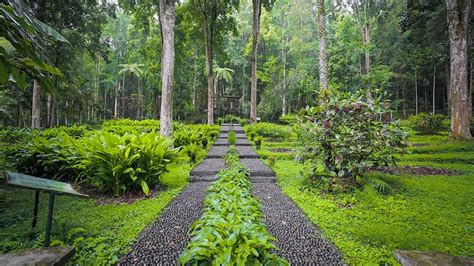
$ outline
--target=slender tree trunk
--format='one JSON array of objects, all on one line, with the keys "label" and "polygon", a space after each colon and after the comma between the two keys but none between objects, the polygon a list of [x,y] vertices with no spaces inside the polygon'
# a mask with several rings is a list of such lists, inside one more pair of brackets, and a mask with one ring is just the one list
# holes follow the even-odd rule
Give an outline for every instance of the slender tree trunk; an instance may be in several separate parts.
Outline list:
[{"label": "slender tree trunk", "polygon": [[206,57],[207,82],[208,100],[208,125],[214,125],[214,86],[213,65],[213,39],[212,32],[214,31],[209,29],[209,20],[207,12],[203,12],[204,22],[205,51]]},{"label": "slender tree trunk", "polygon": [[446,73],[446,93],[447,103],[446,108],[447,106],[447,113],[449,117],[451,114],[451,92],[450,87],[451,89],[450,82],[450,63],[449,63],[447,64],[446,65],[446,69],[445,67]]},{"label": "slender tree trunk", "polygon": [[445,0],[447,11],[448,30],[450,46],[450,56],[451,70],[450,74],[451,106],[451,138],[468,139],[472,137],[470,131],[470,106],[468,86],[468,43],[469,23],[471,12],[472,4],[471,0]]},{"label": "slender tree trunk", "polygon": [[118,92],[120,88],[120,81],[117,77],[117,86],[115,86],[114,95],[114,110],[113,117],[114,119],[118,118]]},{"label": "slender tree trunk", "polygon": [[433,82],[432,99],[432,114],[434,115],[436,112],[436,103],[435,99],[436,95],[436,68],[434,65],[433,72]]},{"label": "slender tree trunk", "polygon": [[286,74],[287,54],[287,47],[288,37],[286,36],[285,27],[285,20],[286,18],[284,12],[282,12],[282,18],[281,16],[282,24],[282,51],[283,71],[283,89],[282,110],[282,116],[286,116],[286,96],[287,92],[286,83]]},{"label": "slender tree trunk", "polygon": [[34,128],[40,128],[41,126],[41,88],[39,82],[36,80],[34,80],[33,92],[32,101],[32,116],[31,127]]},{"label": "slender tree trunk", "polygon": [[51,111],[52,103],[52,96],[49,92],[47,95],[47,103],[46,101],[47,110],[46,127],[51,127],[51,119],[52,109]]},{"label": "slender tree trunk", "polygon": [[20,90],[18,86],[15,86],[16,105],[16,125],[17,127],[21,127],[21,109],[20,94],[19,92]]},{"label": "slender tree trunk", "polygon": [[252,0],[253,4],[253,35],[252,48],[251,71],[251,93],[250,116],[250,123],[257,123],[257,79],[256,75],[257,69],[257,57],[258,45],[260,30],[260,25],[261,7],[262,3],[261,0]]},{"label": "slender tree trunk", "polygon": [[317,5],[318,3],[318,15],[319,37],[319,72],[321,89],[328,90],[328,67],[326,55],[326,34],[325,15],[326,15],[325,11],[325,7],[324,0],[318,0]]},{"label": "slender tree trunk", "polygon": [[417,78],[417,71],[415,67],[415,101],[416,115],[418,115],[419,106],[418,103],[418,93]]},{"label": "slender tree trunk", "polygon": [[[364,24],[361,31],[362,31],[362,36],[363,44],[365,49],[364,56],[364,60],[365,74],[368,76],[370,73],[371,67],[370,52],[369,47],[370,49],[370,27],[369,23],[368,18],[369,0],[365,0],[364,9]],[[372,92],[370,87],[370,83],[368,81],[367,86],[367,98],[372,101],[373,97]]]},{"label": "slender tree trunk", "polygon": [[425,112],[428,112],[428,89],[429,88],[425,87],[424,92],[424,108]]},{"label": "slender tree trunk", "polygon": [[192,99],[192,104],[195,111],[196,111],[196,95],[197,87],[196,89],[197,83],[197,78],[198,74],[197,67],[198,55],[197,50],[196,48],[194,59],[193,75],[192,92],[193,92]]},{"label": "slender tree trunk", "polygon": [[173,96],[172,98],[174,76],[175,54],[174,38],[175,16],[175,0],[160,0],[159,5],[159,15],[161,28],[162,42],[161,72],[162,88],[161,108],[160,115],[160,134],[166,137],[173,137],[173,127],[172,123],[173,119]]}]

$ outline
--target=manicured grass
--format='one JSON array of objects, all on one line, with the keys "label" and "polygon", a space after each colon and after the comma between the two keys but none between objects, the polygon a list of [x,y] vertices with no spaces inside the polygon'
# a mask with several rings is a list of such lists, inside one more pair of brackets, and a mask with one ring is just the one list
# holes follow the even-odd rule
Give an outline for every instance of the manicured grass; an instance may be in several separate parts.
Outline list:
[{"label": "manicured grass", "polygon": [[[63,196],[58,196],[55,203],[52,244],[73,244],[76,248],[76,254],[72,262],[79,264],[91,265],[102,264],[114,264],[128,251],[131,245],[141,231],[147,226],[153,222],[169,201],[183,189],[186,184],[190,168],[187,164],[170,168],[170,172],[163,175],[162,179],[167,188],[154,198],[136,201],[132,204],[116,204],[97,206],[93,200],[84,200]],[[37,247],[41,246],[44,238],[44,231],[47,208],[47,196],[42,193],[41,197],[39,222],[35,231],[31,231],[31,221],[33,201],[33,192],[26,190],[7,187],[0,187],[0,218],[0,253],[22,248]]]},{"label": "manicured grass", "polygon": [[[459,174],[455,176],[420,176],[377,174],[372,175],[390,184],[393,189],[389,195],[382,195],[372,190],[359,190],[351,194],[325,194],[315,189],[301,191],[305,180],[299,176],[303,166],[291,160],[277,160],[274,169],[278,176],[278,183],[284,192],[307,214],[311,221],[320,227],[324,235],[337,246],[342,253],[346,262],[352,265],[388,263],[397,264],[393,256],[393,251],[397,249],[435,250],[455,255],[474,256],[474,167],[472,163],[474,142],[447,142],[447,136],[424,136],[428,146],[410,148],[419,154],[404,155],[400,165],[412,165],[438,167],[456,170]],[[416,136],[409,139],[418,143],[425,139]]]}]

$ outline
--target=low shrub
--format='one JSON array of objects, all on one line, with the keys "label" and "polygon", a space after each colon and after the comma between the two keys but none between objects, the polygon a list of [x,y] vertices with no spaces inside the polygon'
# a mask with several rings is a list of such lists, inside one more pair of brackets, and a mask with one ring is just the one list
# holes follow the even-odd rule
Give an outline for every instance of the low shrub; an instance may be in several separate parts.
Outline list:
[{"label": "low shrub", "polygon": [[82,178],[82,173],[75,167],[84,155],[85,150],[83,145],[77,145],[77,141],[72,137],[65,133],[58,133],[55,137],[48,138],[39,135],[33,136],[27,144],[21,144],[13,151],[9,151],[7,155],[8,160],[17,171],[23,173],[44,178],[61,180],[66,181],[76,181]]},{"label": "low shrub", "polygon": [[104,191],[111,192],[117,196],[123,194],[125,191],[140,187],[144,194],[149,195],[149,187],[158,184],[160,176],[167,171],[167,166],[171,163],[176,162],[178,158],[179,149],[172,149],[172,140],[163,138],[156,133],[128,134],[121,136],[116,135],[105,132],[102,132],[83,140],[85,146],[86,152],[80,163],[76,166],[84,172],[90,184]]},{"label": "low shrub", "polygon": [[407,133],[401,130],[399,121],[380,121],[384,113],[383,103],[378,99],[371,102],[364,101],[362,94],[336,93],[326,99],[322,99],[317,107],[307,108],[302,110],[299,117],[299,122],[296,128],[298,139],[302,142],[301,158],[307,162],[309,176],[317,178],[328,184],[328,190],[345,190],[360,181],[363,173],[370,167],[388,166],[395,163],[397,158],[395,154],[404,150]]},{"label": "low shrub", "polygon": [[239,124],[243,126],[248,124],[249,123],[249,119],[243,118],[238,117],[231,114],[228,114],[223,117],[221,117],[217,118],[217,123],[220,125],[224,123],[237,124]]},{"label": "low shrub", "polygon": [[411,116],[407,119],[406,123],[411,129],[416,131],[421,134],[436,134],[443,130],[449,129],[449,123],[447,128],[446,125],[445,120],[447,120],[444,115],[437,114],[433,115],[425,113],[419,113],[421,114]]},{"label": "low shrub", "polygon": [[219,173],[220,179],[210,187],[204,202],[204,211],[200,219],[195,222],[190,229],[191,241],[179,258],[179,263],[185,265],[288,265],[286,261],[272,253],[277,247],[272,243],[276,239],[269,235],[262,222],[262,214],[259,203],[252,195],[250,182],[248,178],[248,170],[240,163],[235,147],[231,147],[226,159],[229,168]]},{"label": "low shrub", "polygon": [[178,155],[179,149],[171,149],[172,141],[161,137],[158,133],[149,133],[135,134],[126,133],[121,136],[102,131],[98,131],[87,137],[76,139],[65,133],[60,133],[56,136],[48,139],[43,136],[36,136],[29,144],[19,147],[9,158],[16,170],[23,173],[45,178],[72,181],[85,181],[105,192],[110,192],[117,196],[128,190],[140,187],[144,193],[148,195],[149,186],[158,184],[160,175],[167,171],[165,167],[179,159]]},{"label": "low shrub", "polygon": [[291,136],[291,129],[289,126],[273,124],[273,123],[262,122],[257,124],[246,126],[244,130],[248,133],[253,132],[257,135],[263,137],[279,139],[283,139],[290,138]]},{"label": "low shrub", "polygon": [[234,145],[236,142],[236,136],[234,131],[232,130],[231,130],[228,135],[228,142],[230,145]]},{"label": "low shrub", "polygon": [[279,118],[279,122],[283,124],[290,125],[292,125],[296,123],[297,121],[297,115],[295,114],[290,114],[288,115],[282,116]]}]

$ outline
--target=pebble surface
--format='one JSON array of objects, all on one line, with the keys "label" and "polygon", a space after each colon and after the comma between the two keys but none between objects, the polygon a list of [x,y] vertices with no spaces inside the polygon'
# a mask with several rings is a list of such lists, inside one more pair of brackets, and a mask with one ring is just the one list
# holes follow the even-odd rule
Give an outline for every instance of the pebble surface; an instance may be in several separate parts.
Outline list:
[{"label": "pebble surface", "polygon": [[155,222],[142,232],[134,244],[131,252],[123,257],[118,265],[177,265],[177,259],[190,239],[187,233],[189,228],[194,221],[199,218],[202,213],[203,205],[203,201],[207,190],[211,183],[201,182],[189,184],[179,195],[174,198]]},{"label": "pebble surface", "polygon": [[343,265],[344,263],[337,249],[328,241],[324,239],[316,228],[293,202],[285,195],[284,195],[276,184],[262,183],[253,183],[253,193],[261,202],[264,218],[264,222],[269,233],[279,240],[275,243],[279,249],[276,253],[285,259],[292,265]]}]

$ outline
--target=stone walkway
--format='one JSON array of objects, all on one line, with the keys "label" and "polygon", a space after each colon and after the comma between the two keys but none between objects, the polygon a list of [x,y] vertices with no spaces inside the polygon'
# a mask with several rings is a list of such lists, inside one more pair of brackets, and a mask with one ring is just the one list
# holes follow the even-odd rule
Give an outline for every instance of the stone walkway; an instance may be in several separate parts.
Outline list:
[{"label": "stone walkway", "polygon": [[[278,254],[287,260],[293,265],[342,265],[343,261],[336,248],[322,237],[319,231],[293,202],[285,195],[281,191],[275,183],[276,179],[274,171],[259,160],[257,154],[245,136],[243,127],[234,124],[233,129],[236,133],[237,141],[235,145],[239,153],[242,163],[250,170],[250,179],[253,184],[253,194],[261,201],[265,224],[269,233],[278,239],[276,243],[279,249]],[[223,156],[227,153],[229,146],[227,141],[228,133],[232,127],[224,123],[221,127],[221,132],[205,160],[193,169],[190,174],[190,183],[180,195],[176,196],[152,225],[142,232],[134,244],[131,252],[122,258],[119,264],[123,265],[138,264],[177,265],[177,259],[190,239],[187,232],[192,223],[201,216],[203,205],[203,200],[210,182],[217,180],[217,173],[225,167]]]}]

